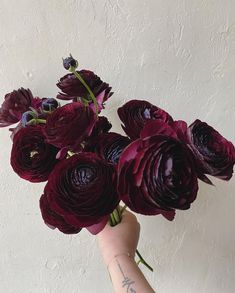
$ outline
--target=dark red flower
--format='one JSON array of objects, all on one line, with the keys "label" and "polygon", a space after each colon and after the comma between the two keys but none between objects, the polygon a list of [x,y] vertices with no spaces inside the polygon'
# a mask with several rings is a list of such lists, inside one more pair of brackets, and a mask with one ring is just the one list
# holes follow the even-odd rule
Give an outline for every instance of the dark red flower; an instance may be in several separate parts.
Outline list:
[{"label": "dark red flower", "polygon": [[235,149],[232,143],[227,140],[217,131],[206,123],[201,121],[197,119],[196,121],[189,126],[188,131],[188,138],[189,144],[195,156],[197,162],[197,166],[198,170],[202,173],[211,175],[219,178],[224,180],[228,180],[232,177],[234,164],[235,164]]},{"label": "dark red flower", "polygon": [[70,150],[76,150],[81,142],[90,135],[95,124],[97,119],[95,114],[92,109],[89,108],[78,102],[67,104],[57,109],[48,116],[47,121],[45,127],[45,133],[47,138],[47,142],[59,148],[67,147],[72,149]]},{"label": "dark red flower", "polygon": [[139,138],[142,129],[146,123],[150,120],[160,120],[164,122],[169,123],[173,122],[172,117],[168,113],[146,101],[142,100],[131,100],[118,109],[118,113],[119,117],[123,123],[122,128],[131,139],[135,139]]},{"label": "dark red flower", "polygon": [[[70,73],[61,78],[57,84],[57,85],[62,92],[57,95],[57,99],[68,100],[75,99],[76,102],[78,98],[82,98],[88,101],[92,101],[87,90],[84,86],[73,73]],[[106,83],[101,80],[94,72],[87,70],[80,70],[82,71],[78,71],[78,72],[89,87],[94,95],[95,97],[99,97],[99,104],[104,102],[112,95],[111,91],[111,87]]]},{"label": "dark red flower", "polygon": [[42,182],[47,180],[49,175],[57,162],[56,156],[58,149],[53,146],[46,143],[45,140],[45,136],[43,133],[43,127],[39,125],[34,126],[29,126],[26,128],[21,128],[14,134],[13,139],[13,145],[11,153],[11,164],[14,171],[22,178],[29,181],[34,182]]},{"label": "dark red flower", "polygon": [[21,118],[23,113],[28,110],[31,105],[33,98],[33,96],[30,90],[28,89],[21,88],[5,95],[5,99],[0,109],[0,127],[5,127],[15,123],[19,122]]},{"label": "dark red flower", "polygon": [[[178,139],[176,134],[169,125],[161,121],[158,120],[147,123],[141,133],[141,138],[136,140],[126,147],[119,160],[118,169],[118,190],[121,198],[132,210],[145,215],[152,215],[161,214],[171,221],[174,217],[175,209],[188,209],[196,197],[198,189],[197,175],[195,170],[193,158],[190,150],[182,143]],[[157,130],[154,136],[153,128]]]},{"label": "dark red flower", "polygon": [[[46,197],[47,203],[51,211],[62,218],[66,224],[77,229],[90,226],[101,222],[105,219],[108,220],[108,216],[118,204],[119,200],[116,190],[116,176],[114,167],[94,154],[83,152],[68,159],[60,161],[55,168],[52,173],[45,188],[43,197]],[[44,221],[49,224],[59,228],[62,232],[61,226],[61,220],[57,226],[56,220],[53,224],[50,220],[50,216],[45,213],[44,216]]]},{"label": "dark red flower", "polygon": [[66,234],[73,234],[77,233],[81,231],[81,228],[77,228],[72,226],[65,222],[64,218],[52,210],[51,209],[48,202],[46,193],[45,193],[41,196],[40,201],[40,207],[41,213],[45,223],[51,228],[53,229],[57,228],[62,232]]},{"label": "dark red flower", "polygon": [[41,111],[41,107],[42,103],[45,98],[42,99],[38,97],[34,97],[32,100],[32,108],[36,110],[38,112],[40,112]]},{"label": "dark red flower", "polygon": [[91,138],[95,138],[99,135],[103,133],[106,133],[111,129],[112,125],[105,116],[99,116],[98,119],[95,124],[91,134],[90,136]]},{"label": "dark red flower", "polygon": [[93,145],[91,145],[89,150],[96,153],[98,155],[102,158],[113,164],[117,164],[120,156],[122,152],[125,148],[131,142],[130,139],[119,134],[117,133],[112,132],[108,133],[104,133],[98,136],[97,139],[93,141]]}]

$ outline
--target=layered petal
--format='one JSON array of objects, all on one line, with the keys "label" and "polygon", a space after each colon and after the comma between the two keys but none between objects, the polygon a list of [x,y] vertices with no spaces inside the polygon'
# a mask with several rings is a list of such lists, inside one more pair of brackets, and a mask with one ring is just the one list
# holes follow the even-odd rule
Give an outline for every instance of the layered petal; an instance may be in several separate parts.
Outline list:
[{"label": "layered petal", "polygon": [[166,112],[160,108],[157,107],[146,101],[138,100],[131,100],[118,109],[118,114],[123,124],[122,127],[126,134],[132,139],[136,139],[140,137],[140,133],[143,128],[145,124],[151,120],[158,120],[162,121],[166,123],[172,123],[173,121],[172,117]]},{"label": "layered petal", "polygon": [[22,178],[29,181],[34,182],[42,182],[47,180],[49,175],[57,163],[56,155],[58,151],[57,148],[45,142],[46,139],[44,134],[43,127],[39,125],[34,126],[30,126],[26,128],[20,128],[18,131],[14,133],[13,140],[13,144],[11,154],[11,164],[14,171]]},{"label": "layered petal", "polygon": [[23,113],[28,110],[32,103],[33,97],[32,92],[28,89],[21,88],[5,95],[4,101],[0,109],[0,127],[5,127],[13,124],[19,122],[21,118]]},{"label": "layered petal", "polygon": [[227,140],[217,131],[206,123],[201,121],[197,119],[197,120],[190,125],[188,129],[188,138],[189,144],[194,154],[197,165],[198,170],[203,174],[208,174],[224,180],[230,180],[233,174],[233,169],[235,162],[235,150],[234,146],[231,142]]},{"label": "layered petal", "polygon": [[119,199],[116,189],[116,175],[115,170],[112,165],[101,159],[93,153],[83,152],[68,159],[60,161],[49,178],[48,182],[45,188],[43,198],[45,195],[51,211],[62,218],[67,224],[77,229],[83,227],[87,227],[94,233],[95,233],[104,226],[104,221],[108,221],[108,216],[115,208],[118,205]]}]

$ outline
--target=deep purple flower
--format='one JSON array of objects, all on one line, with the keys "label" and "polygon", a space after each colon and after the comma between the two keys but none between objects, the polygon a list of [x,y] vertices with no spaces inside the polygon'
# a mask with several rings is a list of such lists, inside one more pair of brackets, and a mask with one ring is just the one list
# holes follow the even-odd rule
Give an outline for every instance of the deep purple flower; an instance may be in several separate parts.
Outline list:
[{"label": "deep purple flower", "polygon": [[5,127],[15,123],[19,122],[21,118],[23,113],[28,110],[31,105],[33,98],[33,96],[30,90],[28,89],[21,88],[5,95],[4,101],[0,109],[0,127]]},{"label": "deep purple flower", "polygon": [[[108,220],[108,216],[115,208],[118,204],[119,200],[116,190],[116,174],[113,166],[92,153],[86,153],[84,152],[59,162],[51,175],[45,188],[43,198],[46,197],[46,202],[48,209],[62,218],[66,225],[65,230],[68,225],[78,230],[82,227],[88,227]],[[48,216],[45,212],[44,215],[44,221],[50,225],[58,228],[63,232],[64,228],[61,229],[61,224],[63,227],[62,219],[57,225],[56,221],[53,223],[50,218],[50,212]]]},{"label": "deep purple flower", "polygon": [[217,131],[206,123],[201,121],[197,119],[197,120],[190,125],[188,129],[187,135],[190,146],[195,156],[198,170],[202,173],[211,175],[219,178],[224,180],[228,180],[232,177],[234,164],[235,164],[235,149],[232,143],[227,140]]},{"label": "deep purple flower", "polygon": [[[118,167],[118,190],[122,200],[134,211],[146,215],[152,215],[161,214],[171,221],[174,217],[175,209],[186,209],[190,208],[190,204],[195,200],[198,189],[198,182],[192,154],[185,144],[179,141],[176,134],[169,125],[159,120],[148,122],[141,133],[141,138],[136,140],[126,147],[119,160]],[[154,129],[157,131],[154,136]]]},{"label": "deep purple flower", "polygon": [[173,121],[172,117],[168,113],[146,101],[138,100],[131,100],[118,109],[118,113],[119,117],[123,123],[122,128],[131,139],[135,139],[139,138],[141,131],[146,123],[151,120],[160,120],[166,123],[172,123]]},{"label": "deep purple flower", "polygon": [[94,126],[90,137],[92,138],[96,138],[99,135],[103,133],[106,133],[111,129],[112,125],[105,116],[99,116],[97,121],[96,122]]},{"label": "deep purple flower", "polygon": [[[62,92],[57,95],[57,99],[68,100],[73,100],[78,101],[78,98],[82,98],[90,102],[92,102],[88,92],[84,86],[77,78],[73,73],[66,75],[60,79],[57,85]],[[98,98],[100,106],[112,95],[111,91],[111,87],[107,83],[103,82],[100,78],[91,71],[87,70],[82,70],[78,72],[89,87],[94,95],[94,96]]]},{"label": "deep purple flower", "polygon": [[65,222],[64,218],[55,212],[51,209],[47,199],[47,193],[51,191],[44,191],[44,194],[41,196],[40,201],[40,208],[43,220],[49,227],[53,229],[57,228],[62,232],[66,234],[75,234],[81,231],[81,228],[79,227],[74,227],[69,224]]},{"label": "deep purple flower", "polygon": [[47,138],[47,142],[59,148],[67,147],[72,149],[70,150],[75,150],[79,148],[79,144],[90,135],[95,124],[97,119],[95,114],[92,109],[89,108],[78,102],[74,102],[63,106],[58,108],[48,116],[47,121],[45,127],[45,133]]},{"label": "deep purple flower", "polygon": [[49,175],[58,161],[56,160],[56,156],[58,149],[53,146],[46,143],[45,140],[45,136],[43,132],[43,127],[39,125],[29,126],[25,128],[21,128],[14,134],[13,139],[13,145],[11,153],[11,164],[14,171],[22,178],[31,182],[42,182],[47,180]]},{"label": "deep purple flower", "polygon": [[113,132],[109,132],[111,133],[105,133],[100,135],[93,141],[93,145],[91,145],[89,150],[96,153],[99,156],[104,159],[113,164],[117,164],[120,156],[122,152],[125,148],[131,142],[129,138]]}]

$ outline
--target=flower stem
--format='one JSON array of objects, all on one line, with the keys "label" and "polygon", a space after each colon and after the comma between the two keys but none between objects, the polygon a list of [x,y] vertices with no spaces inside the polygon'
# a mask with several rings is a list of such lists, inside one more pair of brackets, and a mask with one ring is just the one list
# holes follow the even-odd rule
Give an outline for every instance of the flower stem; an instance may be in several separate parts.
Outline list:
[{"label": "flower stem", "polygon": [[113,216],[117,224],[121,222],[121,218],[119,214],[118,208],[116,208],[113,212]]},{"label": "flower stem", "polygon": [[90,88],[79,73],[75,70],[75,67],[74,69],[72,66],[71,71],[79,80],[87,90],[95,106],[96,112],[97,117],[98,115],[98,104],[96,99],[93,93]]},{"label": "flower stem", "polygon": [[44,119],[35,119],[37,123],[39,123],[46,124],[46,120]]},{"label": "flower stem", "polygon": [[141,263],[146,266],[149,270],[153,272],[153,268],[144,260],[142,256],[139,252],[137,248],[136,253],[137,254],[139,258],[139,262],[138,260],[137,264]]},{"label": "flower stem", "polygon": [[120,214],[121,217],[123,213],[126,209],[128,207],[126,206],[128,205],[123,205],[125,206],[121,207],[119,212]]},{"label": "flower stem", "polygon": [[110,220],[109,218],[111,226],[113,226],[117,225],[117,224],[113,215],[113,213],[110,214]]}]

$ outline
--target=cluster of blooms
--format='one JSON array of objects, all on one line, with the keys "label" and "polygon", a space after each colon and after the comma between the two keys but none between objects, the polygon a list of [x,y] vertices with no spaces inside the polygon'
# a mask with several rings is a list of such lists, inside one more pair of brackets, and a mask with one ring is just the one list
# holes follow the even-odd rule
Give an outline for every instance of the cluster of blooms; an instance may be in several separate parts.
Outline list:
[{"label": "cluster of blooms", "polygon": [[64,60],[64,67],[71,72],[61,78],[57,84],[61,92],[56,97],[67,102],[62,107],[56,99],[34,97],[29,89],[20,89],[7,94],[0,110],[0,127],[6,127],[18,123],[15,128],[11,128],[11,137],[13,142],[11,154],[11,164],[14,171],[22,178],[31,182],[40,182],[47,181],[44,191],[40,199],[40,207],[43,219],[48,226],[68,234],[77,233],[84,227],[95,234],[102,230],[108,220],[115,223],[115,211],[120,211],[118,202],[123,201],[132,211],[146,215],[162,215],[169,220],[173,220],[176,210],[186,210],[197,197],[199,179],[211,185],[212,183],[207,174],[227,181],[232,177],[235,160],[235,149],[232,143],[228,141],[207,123],[197,120],[189,126],[183,121],[175,121],[167,112],[144,100],[131,100],[118,109],[118,114],[127,137],[110,131],[112,126],[106,117],[100,115],[105,104],[112,95],[111,87],[92,72],[87,70],[77,70],[77,61],[70,56]]}]

